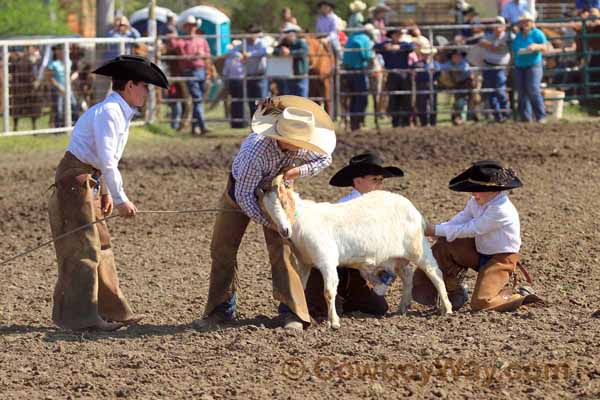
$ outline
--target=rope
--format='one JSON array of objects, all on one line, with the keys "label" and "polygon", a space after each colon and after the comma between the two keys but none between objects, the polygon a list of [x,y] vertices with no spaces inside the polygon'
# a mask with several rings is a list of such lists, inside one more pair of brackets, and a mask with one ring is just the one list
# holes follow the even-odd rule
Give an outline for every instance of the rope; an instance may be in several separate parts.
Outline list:
[{"label": "rope", "polygon": [[[31,253],[39,249],[55,242],[63,238],[99,223],[115,218],[120,216],[116,214],[114,215],[108,216],[78,227],[70,231],[48,240],[37,246],[29,249],[17,254],[10,258],[0,262],[0,266],[8,263],[16,259]],[[226,209],[213,208],[209,209],[200,209],[178,210],[138,210],[137,214],[183,214],[196,213],[219,212],[243,212],[242,210],[236,209]]]}]

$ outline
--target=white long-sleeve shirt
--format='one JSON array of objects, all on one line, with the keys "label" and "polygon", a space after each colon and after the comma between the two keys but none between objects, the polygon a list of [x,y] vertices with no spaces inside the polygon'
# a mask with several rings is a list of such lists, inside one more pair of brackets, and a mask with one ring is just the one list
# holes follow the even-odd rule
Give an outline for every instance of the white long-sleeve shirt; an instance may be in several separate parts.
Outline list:
[{"label": "white long-sleeve shirt", "polygon": [[83,163],[89,164],[101,171],[102,175],[115,204],[120,204],[129,201],[123,188],[123,183],[121,175],[118,169],[118,164],[123,154],[128,138],[130,122],[135,111],[118,93],[113,92],[102,101],[86,111],[75,124],[67,150]]},{"label": "white long-sleeve shirt", "polygon": [[476,249],[480,254],[491,255],[501,253],[518,253],[521,245],[519,214],[505,192],[501,192],[486,204],[480,206],[473,197],[470,198],[464,210],[448,221],[435,226],[435,235],[446,238],[450,242],[458,238],[475,238]]},{"label": "white long-sleeve shirt", "polygon": [[338,203],[344,203],[359,197],[362,196],[362,193],[353,188],[351,192],[347,195],[343,197],[338,200]]}]

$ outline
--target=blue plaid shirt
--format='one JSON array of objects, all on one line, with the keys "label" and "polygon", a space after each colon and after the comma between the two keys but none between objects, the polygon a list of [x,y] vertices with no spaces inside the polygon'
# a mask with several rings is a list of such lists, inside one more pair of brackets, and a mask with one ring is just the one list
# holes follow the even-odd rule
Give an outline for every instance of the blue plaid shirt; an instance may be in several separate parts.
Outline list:
[{"label": "blue plaid shirt", "polygon": [[248,217],[263,225],[269,225],[269,220],[261,211],[255,194],[256,189],[269,182],[286,167],[300,167],[300,177],[313,176],[317,174],[323,169],[331,164],[331,157],[307,150],[289,151],[282,151],[277,144],[276,140],[256,133],[251,133],[242,143],[241,147],[234,159],[232,167],[232,174],[235,181],[235,200]]}]

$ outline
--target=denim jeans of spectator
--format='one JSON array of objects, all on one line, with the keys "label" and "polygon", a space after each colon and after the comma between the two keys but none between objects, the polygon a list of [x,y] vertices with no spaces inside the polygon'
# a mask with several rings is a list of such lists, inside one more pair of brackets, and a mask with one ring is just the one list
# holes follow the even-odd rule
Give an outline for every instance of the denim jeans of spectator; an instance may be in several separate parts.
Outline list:
[{"label": "denim jeans of spectator", "polygon": [[228,89],[231,96],[231,117],[230,126],[233,128],[243,128],[247,127],[249,115],[244,116],[244,109],[245,105],[244,96],[244,81],[241,79],[227,79],[227,85]]},{"label": "denim jeans of spectator", "polygon": [[186,81],[189,92],[192,99],[192,130],[198,127],[201,129],[205,129],[203,104],[204,88],[206,77],[206,72],[204,68],[197,69],[184,71],[184,76],[193,78],[192,80]]},{"label": "denim jeans of spectator", "polygon": [[[389,95],[389,100],[388,111],[392,117],[392,126],[394,127],[410,125],[411,106],[411,93],[405,94],[397,94]],[[387,80],[387,91],[411,91],[412,88],[410,75],[407,73],[389,73]]]},{"label": "denim jeans of spectator", "polygon": [[528,122],[535,118],[536,122],[544,119],[546,115],[543,98],[541,92],[541,83],[543,75],[543,67],[541,63],[525,68],[518,67],[514,68],[515,87],[518,94],[519,100],[518,108],[521,119]]},{"label": "denim jeans of spectator", "polygon": [[[54,124],[53,122],[53,127],[64,127],[66,122],[65,121],[65,108],[66,98],[60,91],[55,88],[51,88],[51,96],[52,104],[51,108]],[[71,93],[71,110],[72,124],[76,124],[75,123],[79,116],[78,113],[78,106],[77,101],[73,93]]]},{"label": "denim jeans of spectator", "polygon": [[257,107],[256,105],[256,101],[268,97],[268,82],[265,78],[256,79],[256,77],[250,76],[247,79],[247,94],[249,99],[248,103],[250,110],[250,117],[255,113]]},{"label": "denim jeans of spectator", "polygon": [[171,111],[170,120],[171,118],[170,124],[171,128],[176,130],[180,128],[181,124],[181,118],[183,111],[183,107],[182,102],[178,101],[174,101],[169,104],[169,106]]},{"label": "denim jeans of spectator", "polygon": [[299,79],[283,79],[277,80],[277,85],[281,95],[294,95],[304,97],[308,97],[308,93],[309,85],[308,78],[301,78]]},{"label": "denim jeans of spectator", "polygon": [[[483,69],[483,89],[493,89],[493,92],[486,92],[485,96],[487,99],[488,106],[491,110],[496,121],[501,121],[506,119],[509,115],[509,111],[508,98],[506,90],[506,84],[507,80],[506,71],[503,67],[502,69]],[[498,68],[488,64],[487,68]]]},{"label": "denim jeans of spectator", "polygon": [[[421,126],[435,126],[437,122],[437,94],[427,94],[424,93],[416,95],[416,107],[419,120]],[[431,88],[429,82],[418,82],[416,86],[418,91],[429,91]],[[437,90],[434,85],[433,90]]]},{"label": "denim jeans of spectator", "polygon": [[360,124],[364,119],[364,115],[353,115],[356,114],[364,114],[366,110],[368,101],[368,94],[357,94],[367,92],[369,87],[369,83],[367,74],[363,72],[359,73],[350,73],[345,75],[346,85],[345,91],[352,93],[348,95],[350,99],[349,104],[350,120],[351,130],[355,130],[360,129]]}]

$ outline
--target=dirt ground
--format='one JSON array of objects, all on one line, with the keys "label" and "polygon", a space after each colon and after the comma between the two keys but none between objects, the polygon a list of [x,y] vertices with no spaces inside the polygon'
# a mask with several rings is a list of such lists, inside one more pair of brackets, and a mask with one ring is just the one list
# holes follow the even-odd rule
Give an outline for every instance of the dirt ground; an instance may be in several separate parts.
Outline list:
[{"label": "dirt ground", "polygon": [[[340,331],[330,331],[324,323],[294,335],[277,327],[276,304],[271,295],[270,268],[261,232],[252,224],[240,249],[239,319],[231,328],[202,334],[191,329],[190,322],[200,316],[206,299],[210,266],[209,245],[214,216],[205,214],[173,216],[143,215],[130,222],[117,219],[110,224],[123,289],[136,310],[148,316],[140,325],[112,333],[69,333],[54,328],[51,321],[52,292],[56,277],[55,255],[49,246],[1,268],[0,296],[0,398],[56,399],[71,398],[186,398],[210,399],[323,398],[422,398],[477,399],[498,398],[527,399],[600,398],[600,314],[600,249],[599,230],[600,210],[600,125],[596,122],[572,124],[528,125],[513,124],[419,129],[339,135],[333,165],[317,177],[298,184],[297,189],[305,198],[334,202],[346,192],[327,186],[328,179],[352,155],[369,147],[380,152],[388,163],[403,167],[406,177],[387,181],[387,187],[408,197],[432,222],[448,219],[464,206],[467,196],[447,190],[448,180],[475,159],[498,158],[517,170],[525,185],[510,196],[520,212],[523,238],[522,261],[533,276],[536,291],[549,303],[547,308],[525,308],[513,313],[472,313],[468,307],[446,318],[414,303],[407,317],[396,314],[401,292],[397,282],[387,294],[392,312],[380,319],[360,314],[344,315]],[[230,163],[241,137],[211,137],[202,139],[165,139],[156,144],[129,145],[121,167],[129,197],[145,210],[188,209],[214,206],[224,187]],[[50,237],[46,211],[47,190],[62,151],[45,151],[34,154],[3,154],[0,161],[0,258],[4,258]],[[472,290],[475,274],[470,271],[468,281]]]}]

